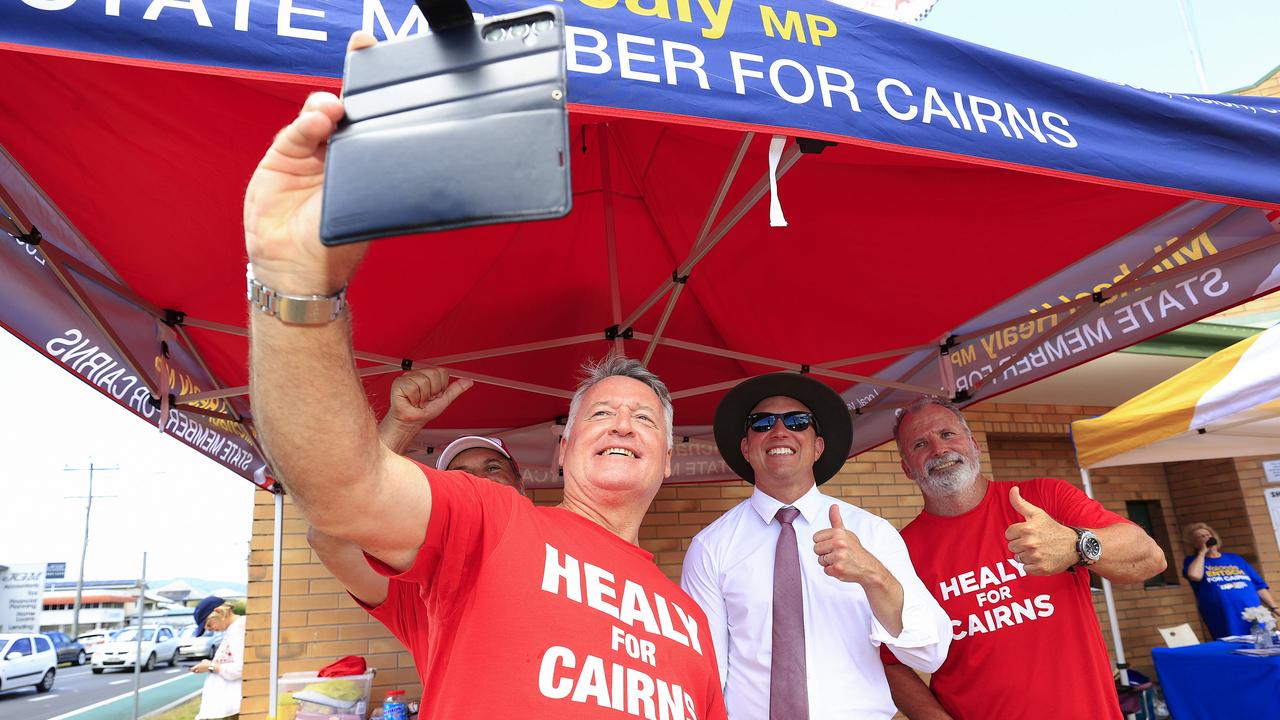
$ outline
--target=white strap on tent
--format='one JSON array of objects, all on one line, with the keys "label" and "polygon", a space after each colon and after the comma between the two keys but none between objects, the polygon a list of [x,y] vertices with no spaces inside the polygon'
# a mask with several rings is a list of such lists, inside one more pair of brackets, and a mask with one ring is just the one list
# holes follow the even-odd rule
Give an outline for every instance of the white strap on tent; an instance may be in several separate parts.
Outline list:
[{"label": "white strap on tent", "polygon": [[782,135],[774,135],[770,142],[768,157],[769,165],[770,197],[770,227],[786,227],[788,224],[784,216],[777,193],[777,170],[782,153],[787,141],[787,137]]}]

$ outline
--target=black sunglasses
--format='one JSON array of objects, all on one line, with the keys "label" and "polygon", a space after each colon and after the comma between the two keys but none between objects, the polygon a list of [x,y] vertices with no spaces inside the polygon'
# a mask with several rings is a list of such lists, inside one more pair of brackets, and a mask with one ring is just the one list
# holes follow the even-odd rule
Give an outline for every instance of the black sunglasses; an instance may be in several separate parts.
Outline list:
[{"label": "black sunglasses", "polygon": [[812,412],[804,411],[790,411],[783,413],[774,413],[762,412],[749,414],[746,421],[746,425],[751,431],[762,433],[770,431],[780,418],[784,427],[788,430],[795,432],[802,432],[812,425],[818,433],[817,422]]}]

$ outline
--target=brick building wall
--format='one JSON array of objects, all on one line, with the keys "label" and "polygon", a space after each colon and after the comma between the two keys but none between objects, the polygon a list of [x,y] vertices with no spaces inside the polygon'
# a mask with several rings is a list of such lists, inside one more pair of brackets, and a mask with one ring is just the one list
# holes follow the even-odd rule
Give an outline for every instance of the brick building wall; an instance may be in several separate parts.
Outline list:
[{"label": "brick building wall", "polygon": [[[1262,495],[1266,482],[1258,459],[1138,466],[1097,471],[1091,477],[1096,497],[1109,509],[1125,516],[1127,500],[1158,501],[1170,543],[1170,562],[1181,564],[1180,526],[1204,516],[1223,519],[1215,523],[1227,544],[1241,551],[1249,545],[1260,571],[1280,580],[1280,557]],[[378,672],[373,697],[389,688],[404,687],[412,698],[421,693],[409,656],[381,626],[367,616],[326,572],[306,545],[304,523],[286,497],[284,521],[281,614],[281,672],[316,669],[344,654],[363,655]],[[997,479],[1016,479],[1040,475],[1057,477],[1081,485],[1068,435],[1070,421],[1102,413],[1104,408],[989,403],[966,411],[982,453],[984,467]],[[677,581],[685,550],[696,532],[750,494],[751,486],[741,482],[665,487],[659,492],[640,531],[640,541],[667,576]],[[248,719],[267,716],[271,554],[273,498],[260,492],[255,509],[249,587],[247,655],[243,712]],[[923,506],[917,487],[902,474],[896,449],[890,443],[853,457],[823,489],[903,527]],[[1177,577],[1176,584],[1158,587],[1116,586],[1115,595],[1121,631],[1130,664],[1151,676],[1150,648],[1163,644],[1155,628],[1184,622],[1199,623],[1187,582]],[[537,504],[555,504],[562,497],[559,490],[535,490],[531,496]],[[1095,605],[1109,644],[1110,636],[1101,593],[1095,593]]]}]

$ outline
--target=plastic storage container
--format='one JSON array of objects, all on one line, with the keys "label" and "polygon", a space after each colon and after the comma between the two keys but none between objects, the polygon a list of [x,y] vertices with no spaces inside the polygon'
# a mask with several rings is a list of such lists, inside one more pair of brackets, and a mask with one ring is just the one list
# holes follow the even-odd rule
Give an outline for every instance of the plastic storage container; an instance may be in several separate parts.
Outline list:
[{"label": "plastic storage container", "polygon": [[276,720],[364,720],[368,714],[370,694],[375,674],[373,670],[361,675],[321,678],[314,672],[295,672],[282,674],[278,683],[278,699]]}]

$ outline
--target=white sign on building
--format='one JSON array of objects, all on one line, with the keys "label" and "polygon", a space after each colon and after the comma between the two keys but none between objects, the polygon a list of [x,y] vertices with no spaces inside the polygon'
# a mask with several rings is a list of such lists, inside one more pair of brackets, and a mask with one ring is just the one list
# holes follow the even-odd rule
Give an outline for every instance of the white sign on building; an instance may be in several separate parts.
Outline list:
[{"label": "white sign on building", "polygon": [[1264,491],[1269,512],[1278,546],[1280,546],[1280,488],[1269,488]]},{"label": "white sign on building", "polygon": [[1280,459],[1268,460],[1262,462],[1265,476],[1268,482],[1275,483],[1280,482]]},{"label": "white sign on building", "polygon": [[10,566],[0,574],[0,633],[17,632],[36,633],[40,632],[40,615],[42,608],[46,568],[46,563],[30,563]]}]

